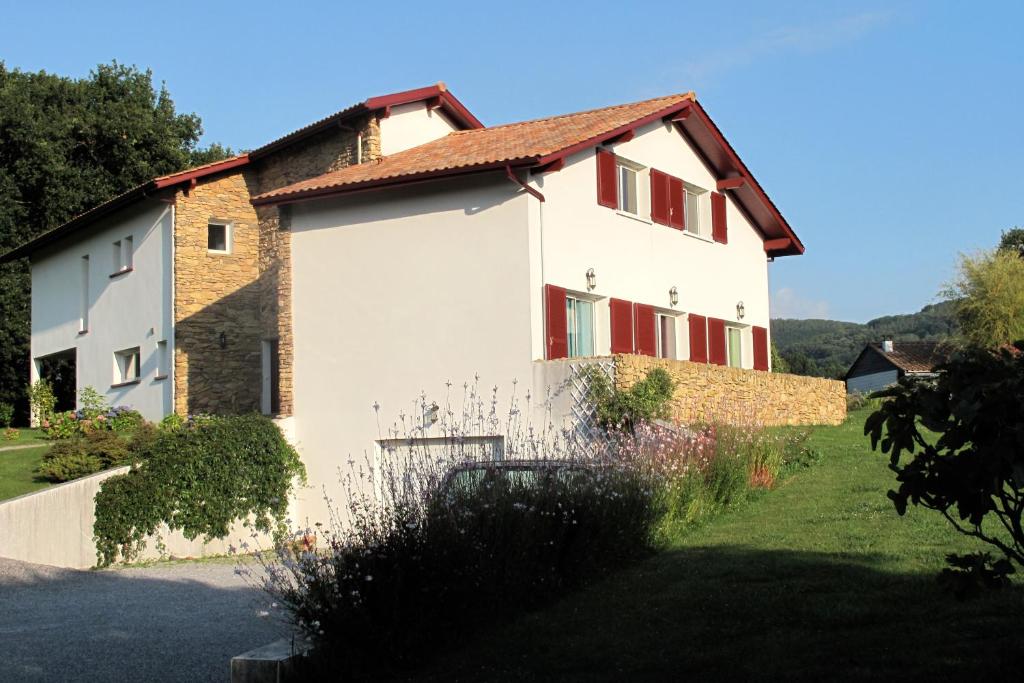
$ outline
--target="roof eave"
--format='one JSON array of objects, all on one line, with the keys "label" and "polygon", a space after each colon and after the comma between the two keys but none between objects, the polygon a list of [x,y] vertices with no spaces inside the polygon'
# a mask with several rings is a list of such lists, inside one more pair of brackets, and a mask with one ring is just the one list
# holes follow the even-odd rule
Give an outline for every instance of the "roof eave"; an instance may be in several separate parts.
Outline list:
[{"label": "roof eave", "polygon": [[503,170],[509,167],[514,169],[529,168],[537,166],[537,158],[533,157],[505,161],[491,162],[449,169],[441,169],[406,175],[349,183],[338,186],[321,187],[285,194],[255,197],[250,201],[254,206],[291,204],[334,196],[346,195],[373,190],[380,190],[388,188],[469,175],[485,172]]}]

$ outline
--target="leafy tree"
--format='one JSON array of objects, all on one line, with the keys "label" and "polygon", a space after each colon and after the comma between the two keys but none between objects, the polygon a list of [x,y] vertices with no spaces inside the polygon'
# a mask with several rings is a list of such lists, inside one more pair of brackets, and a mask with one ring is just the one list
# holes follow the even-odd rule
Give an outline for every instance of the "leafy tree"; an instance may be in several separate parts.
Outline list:
[{"label": "leafy tree", "polygon": [[791,372],[788,364],[784,357],[780,354],[777,347],[773,341],[770,348],[771,356],[771,364],[772,372],[781,373],[787,373]]},{"label": "leafy tree", "polygon": [[[901,380],[900,384],[879,393],[888,399],[867,419],[864,429],[873,446],[890,455],[890,467],[895,473],[899,487],[888,494],[901,516],[911,504],[938,511],[960,532],[996,547],[1009,559],[1024,567],[1024,448],[1024,413],[1019,409],[1024,390],[1024,342],[1014,348],[965,350],[942,367],[938,379],[930,382]],[[985,564],[983,555],[972,559],[950,558],[951,564],[978,575],[978,562]],[[1005,562],[994,567],[996,578],[1013,570]],[[938,438],[922,433],[922,428],[938,434]]]},{"label": "leafy tree", "polygon": [[1024,228],[1015,227],[1001,233],[1001,237],[998,249],[1001,251],[1008,251],[1024,257]]},{"label": "leafy tree", "polygon": [[[231,151],[216,144],[206,149],[197,147],[202,128],[198,115],[177,113],[167,88],[154,89],[151,72],[114,63],[97,67],[86,79],[72,79],[42,72],[32,73],[8,68],[0,61],[0,253],[4,253],[96,205],[148,179],[228,156]],[[21,421],[28,415],[25,388],[28,378],[30,315],[28,266],[25,261],[0,265],[0,400],[16,404]]]},{"label": "leafy tree", "polygon": [[945,294],[957,301],[955,310],[963,337],[970,344],[986,349],[1024,339],[1024,261],[1015,252],[1004,250],[982,251],[974,255],[961,255],[956,277],[946,288]]}]

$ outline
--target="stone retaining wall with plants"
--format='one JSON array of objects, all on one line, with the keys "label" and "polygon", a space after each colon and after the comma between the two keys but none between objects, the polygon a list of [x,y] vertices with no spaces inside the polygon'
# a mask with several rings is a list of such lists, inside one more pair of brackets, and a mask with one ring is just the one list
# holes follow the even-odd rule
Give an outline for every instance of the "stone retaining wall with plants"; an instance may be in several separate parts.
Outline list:
[{"label": "stone retaining wall with plants", "polygon": [[840,381],[780,373],[775,373],[635,355],[614,355],[616,389],[627,389],[643,379],[651,369],[659,367],[667,371],[675,384],[671,405],[671,417],[684,422],[710,421],[767,426],[792,425],[839,425],[846,418],[846,395],[844,383]]}]

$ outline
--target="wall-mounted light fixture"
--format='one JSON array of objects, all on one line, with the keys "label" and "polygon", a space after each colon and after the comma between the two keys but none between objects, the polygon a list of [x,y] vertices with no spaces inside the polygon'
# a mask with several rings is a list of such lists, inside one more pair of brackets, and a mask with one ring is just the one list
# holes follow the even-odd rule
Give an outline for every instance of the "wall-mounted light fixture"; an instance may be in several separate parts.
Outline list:
[{"label": "wall-mounted light fixture", "polygon": [[227,337],[225,332],[221,332],[218,338],[219,347],[222,349],[226,349],[228,344]]},{"label": "wall-mounted light fixture", "polygon": [[676,286],[672,286],[669,291],[670,305],[673,306],[677,305],[679,301],[678,291]]},{"label": "wall-mounted light fixture", "polygon": [[737,319],[743,319],[745,316],[745,306],[743,301],[739,301],[736,306]]},{"label": "wall-mounted light fixture", "polygon": [[596,288],[596,276],[595,272],[593,268],[589,268],[586,272],[586,278],[587,286],[588,290],[592,290]]}]

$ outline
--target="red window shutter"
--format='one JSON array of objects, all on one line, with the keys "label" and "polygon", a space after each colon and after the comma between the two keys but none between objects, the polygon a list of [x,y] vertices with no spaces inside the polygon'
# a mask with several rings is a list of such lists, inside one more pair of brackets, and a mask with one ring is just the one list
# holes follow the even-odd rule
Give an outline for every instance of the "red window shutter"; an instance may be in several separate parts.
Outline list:
[{"label": "red window shutter", "polygon": [[568,357],[566,298],[566,289],[549,284],[545,286],[546,332],[546,341],[547,357],[550,360]]},{"label": "red window shutter", "polygon": [[670,226],[681,229],[685,229],[685,194],[683,181],[679,178],[669,177],[669,184]]},{"label": "red window shutter", "polygon": [[707,336],[707,319],[703,316],[692,314],[688,314],[689,332],[690,360],[694,362],[706,363],[708,361]]},{"label": "red window shutter", "polygon": [[707,318],[708,332],[708,359],[710,363],[721,365],[727,365],[727,347],[725,327],[725,321],[717,318]]},{"label": "red window shutter", "polygon": [[637,353],[652,356],[657,356],[655,322],[655,313],[652,306],[641,304],[635,304],[635,347]]},{"label": "red window shutter", "polygon": [[631,302],[612,298],[610,302],[611,353],[634,353],[634,338],[633,306]]},{"label": "red window shutter", "polygon": [[712,219],[712,231],[714,241],[726,244],[728,243],[728,235],[726,215],[726,205],[725,196],[717,192],[712,192],[711,197]]},{"label": "red window shutter", "polygon": [[651,188],[651,217],[654,222],[665,225],[670,225],[669,202],[669,190],[670,176],[652,168],[650,172]]},{"label": "red window shutter", "polygon": [[615,155],[607,150],[597,149],[597,186],[598,204],[614,209],[618,208],[617,166]]},{"label": "red window shutter", "polygon": [[752,329],[754,361],[754,369],[765,371],[769,370],[769,351],[767,329],[762,327],[754,326]]}]

